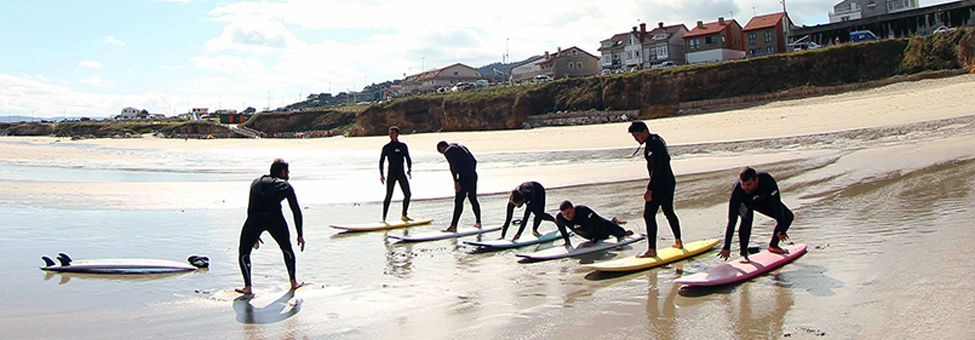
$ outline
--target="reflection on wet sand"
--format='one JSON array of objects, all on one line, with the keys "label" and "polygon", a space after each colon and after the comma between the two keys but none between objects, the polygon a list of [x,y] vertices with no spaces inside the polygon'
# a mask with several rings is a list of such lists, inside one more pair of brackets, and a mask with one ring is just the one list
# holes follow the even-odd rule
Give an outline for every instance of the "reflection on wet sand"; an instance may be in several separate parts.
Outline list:
[{"label": "reflection on wet sand", "polygon": [[256,307],[251,303],[255,296],[253,295],[246,295],[236,298],[233,303],[233,308],[237,315],[237,321],[246,324],[265,324],[276,323],[287,319],[297,315],[301,309],[302,299],[291,300],[295,297],[295,290],[288,290],[287,292],[264,307]]}]

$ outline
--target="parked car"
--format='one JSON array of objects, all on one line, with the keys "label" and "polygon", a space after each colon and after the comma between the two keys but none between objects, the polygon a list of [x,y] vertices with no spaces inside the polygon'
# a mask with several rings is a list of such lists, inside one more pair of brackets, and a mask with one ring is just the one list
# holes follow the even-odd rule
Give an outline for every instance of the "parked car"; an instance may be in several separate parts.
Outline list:
[{"label": "parked car", "polygon": [[459,82],[453,86],[450,90],[452,92],[458,92],[470,89],[475,87],[476,86],[472,83],[466,82]]},{"label": "parked car", "polygon": [[488,80],[486,79],[481,79],[477,80],[473,83],[475,87],[481,88],[484,87],[488,87],[490,84]]},{"label": "parked car", "polygon": [[797,51],[817,49],[824,47],[816,43],[817,42],[812,41],[809,35],[807,35],[794,41],[793,43],[789,44],[793,51]]},{"label": "parked car", "polygon": [[547,75],[537,75],[532,78],[532,82],[534,83],[538,83],[552,81],[553,79],[551,76]]},{"label": "parked car", "polygon": [[451,88],[447,86],[443,86],[438,88],[437,87],[436,93],[444,93],[451,92]]},{"label": "parked car", "polygon": [[665,61],[660,63],[652,65],[650,69],[662,69],[666,68],[675,67],[676,65],[677,64],[672,61]]},{"label": "parked car", "polygon": [[854,31],[849,33],[849,41],[852,42],[871,41],[880,40],[872,31],[866,30],[862,30],[860,31]]},{"label": "parked car", "polygon": [[609,75],[613,74],[613,70],[609,69],[604,69],[599,73],[602,75]]},{"label": "parked car", "polygon": [[932,31],[932,34],[935,34],[947,32],[955,30],[955,28],[949,28],[943,25]]}]

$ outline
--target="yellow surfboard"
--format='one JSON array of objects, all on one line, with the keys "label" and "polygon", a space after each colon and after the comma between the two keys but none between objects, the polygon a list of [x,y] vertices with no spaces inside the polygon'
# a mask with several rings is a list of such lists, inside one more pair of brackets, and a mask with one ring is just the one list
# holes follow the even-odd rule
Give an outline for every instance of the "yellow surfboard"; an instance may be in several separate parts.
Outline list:
[{"label": "yellow surfboard", "polygon": [[685,243],[683,249],[679,249],[670,247],[657,250],[657,256],[650,258],[639,258],[635,256],[631,256],[619,259],[591,264],[581,266],[585,269],[609,272],[620,272],[647,269],[688,258],[702,253],[711,249],[719,243],[719,239],[709,239]]},{"label": "yellow surfboard", "polygon": [[329,225],[333,228],[351,232],[359,232],[383,230],[402,228],[428,224],[434,220],[432,219],[417,219],[407,222],[378,223],[380,222],[366,224],[346,225]]}]

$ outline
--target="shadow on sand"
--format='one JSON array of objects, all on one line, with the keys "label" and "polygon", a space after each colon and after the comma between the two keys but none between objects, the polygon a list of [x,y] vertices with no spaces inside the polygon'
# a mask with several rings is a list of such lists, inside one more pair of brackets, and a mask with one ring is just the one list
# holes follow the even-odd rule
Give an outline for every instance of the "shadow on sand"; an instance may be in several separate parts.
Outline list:
[{"label": "shadow on sand", "polygon": [[289,290],[283,295],[266,306],[262,307],[255,307],[251,302],[255,296],[247,295],[236,298],[232,304],[237,316],[237,321],[246,324],[269,324],[279,322],[287,319],[297,314],[301,308],[301,298],[291,302],[295,295],[295,290]]}]

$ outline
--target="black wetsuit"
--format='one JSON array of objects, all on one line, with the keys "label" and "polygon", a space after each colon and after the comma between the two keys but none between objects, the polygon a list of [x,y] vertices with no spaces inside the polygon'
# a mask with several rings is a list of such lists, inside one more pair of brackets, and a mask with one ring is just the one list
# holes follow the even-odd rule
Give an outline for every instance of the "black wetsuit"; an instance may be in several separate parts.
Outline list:
[{"label": "black wetsuit", "polygon": [[391,141],[383,147],[379,164],[381,176],[383,171],[385,158],[389,158],[389,167],[386,177],[386,194],[383,206],[383,221],[386,218],[396,182],[399,182],[404,196],[402,212],[402,216],[407,216],[408,208],[410,203],[411,193],[409,181],[403,165],[404,159],[408,170],[412,169],[412,161],[409,155],[408,148],[405,143]]},{"label": "black wetsuit", "polygon": [[733,232],[737,219],[741,215],[741,224],[739,231],[740,253],[746,255],[753,221],[753,212],[757,211],[776,220],[776,225],[769,246],[778,248],[779,244],[778,233],[786,233],[794,219],[794,215],[789,208],[782,203],[779,190],[776,182],[772,176],[764,172],[758,172],[758,183],[756,188],[750,195],[741,188],[740,181],[734,184],[729,204],[728,221],[723,249],[730,250]]},{"label": "black wetsuit", "polygon": [[650,179],[647,188],[651,193],[652,198],[649,202],[645,202],[644,218],[647,228],[649,249],[656,249],[657,231],[656,213],[661,207],[676,239],[681,239],[680,221],[674,211],[674,198],[676,179],[670,164],[670,158],[666,143],[659,135],[651,134],[645,143],[644,155],[646,159]]},{"label": "black wetsuit", "polygon": [[475,158],[465,146],[457,144],[451,144],[445,149],[444,155],[449,164],[453,180],[460,186],[460,190],[456,192],[454,204],[453,215],[450,226],[457,226],[461,214],[463,210],[463,204],[465,197],[470,200],[471,205],[475,215],[476,223],[481,223],[481,213],[479,203],[477,199],[477,179],[476,166],[477,162]]},{"label": "black wetsuit", "polygon": [[266,175],[253,181],[250,190],[248,209],[248,215],[241,232],[239,248],[239,265],[244,278],[245,286],[251,286],[251,266],[250,255],[253,247],[263,231],[268,231],[282,250],[286,266],[291,280],[295,281],[295,254],[289,239],[290,235],[286,221],[282,213],[281,201],[287,199],[293,215],[298,237],[302,237],[302,228],[303,224],[302,215],[292,186],[284,180]]},{"label": "black wetsuit", "polygon": [[607,239],[611,236],[621,238],[626,236],[626,231],[621,227],[615,223],[600,216],[590,208],[584,205],[577,205],[575,208],[575,214],[573,220],[567,220],[562,213],[557,214],[556,219],[556,223],[561,234],[566,244],[570,244],[569,237],[566,228],[570,229],[578,235],[591,241],[596,242]]},{"label": "black wetsuit", "polygon": [[[516,235],[520,236],[524,229],[531,214],[535,215],[533,226],[533,231],[537,231],[540,224],[543,220],[555,222],[555,218],[549,214],[544,210],[545,204],[545,189],[540,183],[534,182],[526,182],[518,186],[517,191],[521,193],[526,206],[521,225],[517,231]],[[501,237],[504,238],[509,225],[512,220],[515,204],[509,202],[507,205],[506,217],[502,229]]]}]

